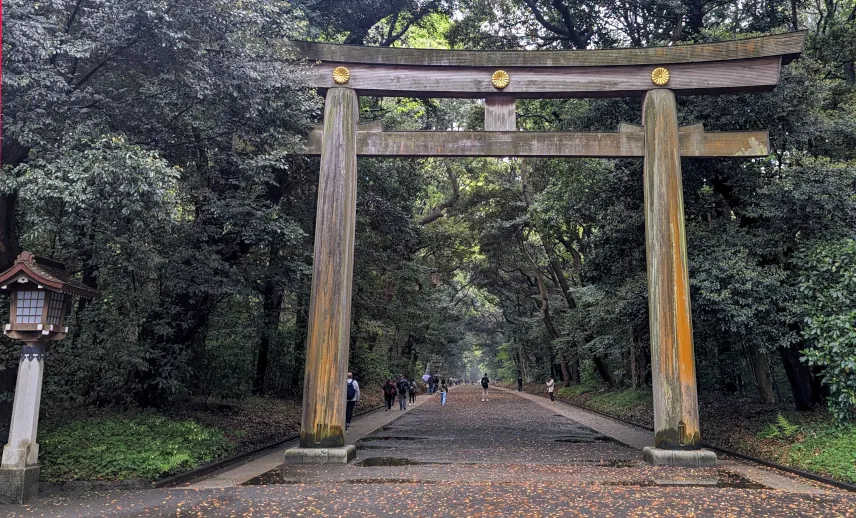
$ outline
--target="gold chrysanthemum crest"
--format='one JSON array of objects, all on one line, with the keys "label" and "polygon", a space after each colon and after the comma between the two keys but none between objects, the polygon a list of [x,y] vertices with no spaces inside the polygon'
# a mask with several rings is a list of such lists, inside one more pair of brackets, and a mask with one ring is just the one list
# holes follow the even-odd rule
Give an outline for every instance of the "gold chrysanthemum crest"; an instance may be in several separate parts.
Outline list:
[{"label": "gold chrysanthemum crest", "polygon": [[492,74],[491,78],[491,82],[494,87],[498,89],[503,89],[507,87],[510,83],[510,75],[503,70],[497,70]]},{"label": "gold chrysanthemum crest", "polygon": [[350,79],[351,75],[349,69],[343,66],[338,66],[333,71],[333,79],[336,84],[346,84]]},{"label": "gold chrysanthemum crest", "polygon": [[660,86],[666,85],[670,79],[670,73],[666,68],[662,67],[658,67],[652,71],[651,78],[652,81],[655,85]]}]

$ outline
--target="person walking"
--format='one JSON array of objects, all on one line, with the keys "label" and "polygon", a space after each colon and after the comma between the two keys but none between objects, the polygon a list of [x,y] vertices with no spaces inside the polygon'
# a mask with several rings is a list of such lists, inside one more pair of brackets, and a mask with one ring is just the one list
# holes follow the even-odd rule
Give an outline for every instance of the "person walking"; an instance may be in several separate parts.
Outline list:
[{"label": "person walking", "polygon": [[489,385],[490,381],[487,373],[486,372],[481,380],[481,385],[483,389],[483,396],[482,401],[489,401]]},{"label": "person walking", "polygon": [[551,405],[555,403],[554,395],[555,383],[553,377],[549,377],[546,383],[547,387],[548,394],[551,401]]},{"label": "person walking", "polygon": [[354,409],[360,398],[360,391],[358,382],[353,379],[353,372],[348,372],[347,376],[346,399],[346,431],[347,433],[352,418]]},{"label": "person walking", "polygon": [[383,390],[385,405],[385,411],[390,410],[396,394],[396,388],[391,379],[387,378],[385,383],[382,388]]},{"label": "person walking", "polygon": [[523,380],[522,375],[518,375],[517,382],[517,390],[518,392],[522,392],[523,390]]},{"label": "person walking", "polygon": [[414,404],[416,400],[416,396],[417,386],[414,380],[411,379],[409,383],[408,389],[409,401],[412,404]]},{"label": "person walking", "polygon": [[441,406],[445,406],[447,400],[447,396],[448,388],[444,379],[440,378],[439,387]]},{"label": "person walking", "polygon": [[400,374],[397,381],[396,386],[398,397],[399,407],[400,411],[406,410],[407,404],[407,398],[409,387],[409,381]]}]

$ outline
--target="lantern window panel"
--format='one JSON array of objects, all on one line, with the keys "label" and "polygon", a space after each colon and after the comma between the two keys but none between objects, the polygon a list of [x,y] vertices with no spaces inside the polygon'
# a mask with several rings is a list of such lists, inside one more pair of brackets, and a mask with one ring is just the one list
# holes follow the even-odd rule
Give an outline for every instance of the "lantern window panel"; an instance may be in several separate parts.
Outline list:
[{"label": "lantern window panel", "polygon": [[45,291],[26,291],[22,290],[17,292],[16,323],[21,324],[41,324],[45,298]]},{"label": "lantern window panel", "polygon": [[65,295],[61,293],[53,292],[50,295],[47,320],[47,325],[60,325],[62,321],[63,311],[64,309]]}]

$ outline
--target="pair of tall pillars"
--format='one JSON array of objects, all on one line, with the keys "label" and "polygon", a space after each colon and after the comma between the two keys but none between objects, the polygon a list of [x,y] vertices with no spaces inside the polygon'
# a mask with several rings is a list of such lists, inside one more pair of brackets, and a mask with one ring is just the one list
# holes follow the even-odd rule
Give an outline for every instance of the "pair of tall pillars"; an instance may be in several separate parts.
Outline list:
[{"label": "pair of tall pillars", "polygon": [[[675,97],[669,89],[656,89],[648,92],[643,103],[643,123],[645,136],[644,185],[647,258],[655,424],[655,448],[644,449],[644,458],[654,464],[704,466],[715,465],[716,457],[712,452],[701,450],[686,250],[680,152]],[[357,95],[351,88],[336,87],[328,90],[326,100],[315,238],[315,255],[310,307],[300,447],[286,451],[286,463],[347,462],[356,455],[353,447],[345,447],[344,426],[346,378],[349,350],[351,294],[353,272],[354,226],[356,215],[356,137],[359,108]]]}]

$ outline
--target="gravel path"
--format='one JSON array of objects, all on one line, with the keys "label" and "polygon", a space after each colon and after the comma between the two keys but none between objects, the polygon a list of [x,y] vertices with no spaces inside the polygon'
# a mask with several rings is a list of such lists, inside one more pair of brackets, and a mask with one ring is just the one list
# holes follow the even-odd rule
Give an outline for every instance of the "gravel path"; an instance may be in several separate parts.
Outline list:
[{"label": "gravel path", "polygon": [[489,402],[482,402],[480,387],[462,386],[451,388],[447,405],[441,408],[437,399],[429,400],[357,442],[358,460],[350,465],[299,466],[286,473],[276,469],[240,487],[195,490],[179,489],[98,493],[47,498],[32,507],[6,506],[10,516],[395,516],[413,517],[454,516],[756,516],[856,516],[856,495],[819,487],[809,492],[772,488],[732,463],[714,469],[656,468],[642,464],[640,452],[569,418],[569,407],[537,401],[509,392],[493,391]]}]

